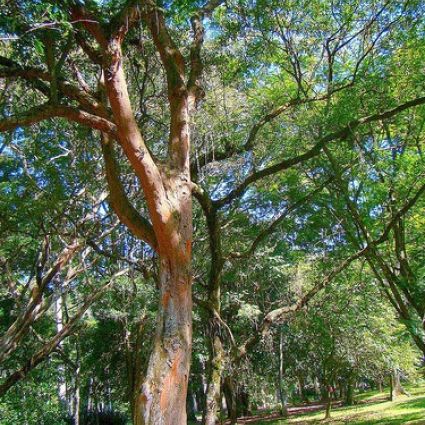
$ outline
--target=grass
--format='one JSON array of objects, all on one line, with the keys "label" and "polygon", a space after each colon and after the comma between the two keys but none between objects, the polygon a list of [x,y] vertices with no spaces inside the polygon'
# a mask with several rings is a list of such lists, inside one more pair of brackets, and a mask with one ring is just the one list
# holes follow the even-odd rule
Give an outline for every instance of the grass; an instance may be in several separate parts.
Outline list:
[{"label": "grass", "polygon": [[351,407],[333,408],[331,420],[324,420],[324,412],[322,411],[294,416],[284,420],[264,421],[255,422],[256,425],[285,425],[289,424],[308,425],[320,424],[333,425],[341,425],[345,424],[362,425],[425,425],[425,385],[407,388],[411,396],[402,396],[393,402],[388,401],[388,393],[369,392],[357,396],[357,404]]}]

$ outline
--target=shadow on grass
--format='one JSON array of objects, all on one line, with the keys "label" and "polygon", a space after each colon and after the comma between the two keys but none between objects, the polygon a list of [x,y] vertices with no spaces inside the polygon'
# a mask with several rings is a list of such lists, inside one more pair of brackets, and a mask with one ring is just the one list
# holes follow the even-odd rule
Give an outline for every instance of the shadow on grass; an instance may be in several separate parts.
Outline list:
[{"label": "shadow on grass", "polygon": [[[360,418],[356,415],[352,417],[340,418],[335,418],[330,420],[326,420],[318,418],[316,419],[305,417],[305,422],[301,416],[298,418],[302,421],[292,424],[295,425],[327,425],[325,424],[334,425],[343,425],[347,424],[358,425],[425,425],[425,412],[416,412],[413,413],[394,415],[390,418],[379,418],[375,419],[371,418]],[[273,422],[273,425],[281,425],[290,424],[284,420]],[[255,423],[255,425],[270,425],[270,421],[260,421]]]},{"label": "shadow on grass", "polygon": [[414,413],[406,414],[394,415],[390,418],[372,419],[357,420],[353,422],[347,422],[348,424],[359,425],[410,425],[408,424],[415,425],[425,425],[425,412],[416,412]]},{"label": "shadow on grass", "polygon": [[[390,417],[384,418],[373,418],[373,412],[369,411],[363,412],[360,411],[350,415],[341,418],[335,417],[327,421],[322,417],[312,418],[311,414],[295,415],[299,422],[294,423],[293,425],[318,425],[322,424],[337,425],[343,425],[347,424],[358,425],[425,425],[425,397],[421,397],[413,400],[407,400],[399,403],[390,408],[394,409]],[[260,419],[252,423],[256,425],[283,425],[289,423],[282,418],[274,418],[266,419]],[[379,405],[384,401],[379,401],[376,403],[361,403],[357,407],[366,407],[367,404],[372,405]],[[349,411],[350,407],[335,409],[335,413],[340,412]],[[407,412],[403,413],[403,409],[423,409],[423,411]]]},{"label": "shadow on grass", "polygon": [[[340,407],[334,406],[333,410],[335,414],[330,420],[324,420],[324,406],[320,404],[314,404],[291,407],[292,413],[288,418],[281,418],[277,412],[271,412],[263,416],[256,416],[241,418],[238,420],[238,424],[254,425],[345,425],[349,424],[354,425],[425,425],[425,396],[418,397],[417,395],[420,390],[423,395],[423,387],[415,391],[411,399],[407,398],[393,403],[388,403],[388,408],[378,408],[379,405],[388,401],[387,393],[380,393],[376,392],[367,394],[362,394],[357,399],[356,405]],[[374,406],[378,407],[377,411]]]},{"label": "shadow on grass", "polygon": [[[415,399],[410,401],[409,400],[403,401],[405,402],[398,403],[397,408],[398,409],[414,408],[416,409],[418,408],[425,409],[425,396],[424,397],[416,398]],[[425,410],[424,411],[424,420],[425,418]]]},{"label": "shadow on grass", "polygon": [[354,400],[361,401],[367,399],[369,399],[377,396],[386,394],[386,391],[380,392],[377,390],[371,390],[373,391],[369,391],[356,394],[354,398],[356,399]]}]

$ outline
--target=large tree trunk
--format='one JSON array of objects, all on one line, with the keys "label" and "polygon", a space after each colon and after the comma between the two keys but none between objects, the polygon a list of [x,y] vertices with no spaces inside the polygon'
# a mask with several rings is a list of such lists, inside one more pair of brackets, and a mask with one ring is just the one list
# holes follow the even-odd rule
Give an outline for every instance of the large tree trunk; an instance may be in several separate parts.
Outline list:
[{"label": "large tree trunk", "polygon": [[186,398],[191,355],[192,335],[192,320],[191,277],[190,264],[177,261],[178,254],[175,258],[162,258],[160,266],[160,287],[161,301],[158,309],[156,331],[153,351],[150,358],[146,377],[140,392],[135,425],[186,425],[187,421],[186,412]]},{"label": "large tree trunk", "polygon": [[[113,114],[117,139],[140,181],[149,214],[150,220],[139,214],[126,196],[125,191],[120,180],[119,168],[105,136],[102,150],[105,161],[105,168],[110,194],[111,205],[123,223],[139,238],[149,244],[158,255],[160,263],[160,297],[154,343],[143,385],[136,389],[135,416],[135,425],[187,425],[186,400],[192,341],[191,254],[192,240],[192,191],[194,187],[190,177],[190,140],[189,113],[201,97],[200,82],[202,67],[200,52],[203,41],[203,30],[202,19],[205,12],[198,14],[191,20],[194,37],[191,52],[190,73],[187,79],[185,59],[170,34],[162,8],[157,7],[156,2],[147,2],[142,13],[140,8],[128,7],[118,25],[110,35],[105,34],[99,26],[88,26],[88,30],[97,41],[102,50],[102,63],[105,92]],[[124,70],[121,45],[132,21],[142,19],[150,32],[157,52],[164,67],[169,105],[170,121],[167,162],[159,162],[152,156],[141,132],[131,104]],[[82,7],[75,7],[73,17],[80,18],[86,16]]]}]

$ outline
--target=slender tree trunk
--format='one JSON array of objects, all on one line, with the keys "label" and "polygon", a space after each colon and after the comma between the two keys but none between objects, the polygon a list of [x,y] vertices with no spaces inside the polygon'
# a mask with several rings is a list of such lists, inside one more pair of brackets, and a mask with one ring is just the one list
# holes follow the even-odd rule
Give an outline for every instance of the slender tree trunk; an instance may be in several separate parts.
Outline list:
[{"label": "slender tree trunk", "polygon": [[204,411],[204,425],[215,425],[218,419],[218,414],[221,407],[221,379],[224,366],[224,352],[222,336],[222,325],[220,320],[221,310],[221,274],[223,269],[224,261],[221,248],[221,235],[220,220],[217,212],[212,206],[209,199],[202,197],[200,201],[206,217],[209,233],[209,237],[211,256],[211,263],[209,277],[207,310],[209,315],[210,341],[211,340],[209,353],[208,366],[208,383],[206,393]]},{"label": "slender tree trunk", "polygon": [[340,399],[343,399],[346,394],[345,393],[344,383],[343,380],[340,379],[338,382],[339,396]]},{"label": "slender tree trunk", "polygon": [[93,383],[93,378],[90,377],[88,381],[88,389],[87,404],[86,413],[88,414],[93,411],[94,411],[93,404],[93,389],[92,391]]},{"label": "slender tree trunk", "polygon": [[202,421],[201,419],[202,424],[205,424],[206,412],[206,395],[208,386],[207,379],[206,370],[206,366],[205,361],[200,361],[201,372],[200,377],[200,384],[199,388],[197,392],[198,405],[203,407],[202,408]]},{"label": "slender tree trunk", "polygon": [[280,402],[281,406],[281,415],[285,417],[288,415],[287,399],[287,395],[286,386],[284,383],[284,370],[283,347],[283,332],[282,329],[280,333],[279,346],[279,372],[278,376],[279,382],[278,384]]},{"label": "slender tree trunk", "polygon": [[213,325],[213,337],[211,350],[210,368],[206,395],[205,416],[205,425],[215,425],[221,405],[221,377],[223,368],[224,356],[224,350],[220,335],[215,329],[215,325]]},{"label": "slender tree trunk", "polygon": [[[65,365],[62,363],[60,363],[57,368],[58,377],[57,388],[58,398],[61,405],[65,409],[69,412],[69,407],[67,401],[67,390],[65,369]],[[56,325],[56,329],[57,333],[61,332],[63,328],[63,314],[62,307],[63,301],[62,294],[59,293],[54,303],[54,312]],[[59,349],[63,347],[63,341],[58,344]]]},{"label": "slender tree trunk", "polygon": [[197,421],[196,415],[196,411],[197,409],[195,395],[189,385],[187,397],[187,412],[188,420],[193,421]]},{"label": "slender tree trunk", "polygon": [[314,388],[316,396],[318,400],[320,399],[322,394],[321,389],[321,387],[319,381],[317,377],[315,377],[314,380]]},{"label": "slender tree trunk", "polygon": [[80,425],[80,391],[81,373],[80,375],[81,370],[80,353],[79,340],[77,336],[75,346],[76,354],[74,374],[74,378],[72,396],[71,402],[72,406],[72,416],[74,425]]},{"label": "slender tree trunk", "polygon": [[[215,425],[218,419],[218,415],[221,405],[221,378],[224,366],[224,352],[223,343],[221,335],[221,326],[218,319],[214,316],[213,312],[209,311],[210,315],[209,323],[211,339],[208,366],[208,381],[205,399],[205,412],[204,425]],[[212,308],[219,314],[221,309],[220,296],[220,281],[218,276],[215,288],[209,293],[209,302]]]},{"label": "slender tree trunk", "polygon": [[79,359],[77,365],[77,369],[75,372],[75,384],[73,402],[73,408],[74,414],[73,412],[74,425],[80,425],[80,368]]},{"label": "slender tree trunk", "polygon": [[390,392],[391,390],[390,396],[390,400],[393,401],[398,397],[404,393],[400,380],[400,373],[398,369],[399,368],[394,368],[391,375],[390,382]]},{"label": "slender tree trunk", "polygon": [[237,402],[237,388],[235,383],[231,376],[226,376],[223,381],[223,391],[225,395],[228,412],[229,419],[231,424],[236,424],[238,415]]},{"label": "slender tree trunk", "polygon": [[237,396],[237,401],[238,415],[247,416],[251,414],[250,403],[250,395],[246,386],[243,387],[238,389]]},{"label": "slender tree trunk", "polygon": [[354,395],[353,378],[350,376],[349,375],[347,382],[345,398],[345,404],[349,406],[353,405],[354,401]]},{"label": "slender tree trunk", "polygon": [[298,374],[297,376],[298,380],[299,392],[301,398],[303,402],[308,403],[308,397],[305,390],[305,382],[304,377],[302,374]]},{"label": "slender tree trunk", "polygon": [[338,400],[338,395],[336,390],[337,386],[337,384],[335,380],[332,385],[333,389],[332,396],[333,400]]},{"label": "slender tree trunk", "polygon": [[332,400],[332,396],[330,386],[327,386],[326,397],[326,408],[325,419],[330,419],[331,415]]},{"label": "slender tree trunk", "polygon": [[186,409],[186,398],[190,363],[192,339],[192,318],[191,277],[190,264],[177,261],[173,258],[161,258],[160,271],[160,287],[161,301],[158,310],[156,332],[153,351],[151,355],[145,380],[138,397],[135,425],[183,425],[187,424]]}]

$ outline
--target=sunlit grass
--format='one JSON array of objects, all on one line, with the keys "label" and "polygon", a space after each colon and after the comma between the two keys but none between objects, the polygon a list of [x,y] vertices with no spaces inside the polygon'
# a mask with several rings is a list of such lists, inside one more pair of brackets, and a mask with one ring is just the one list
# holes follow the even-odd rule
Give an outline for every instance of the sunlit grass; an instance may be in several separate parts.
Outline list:
[{"label": "sunlit grass", "polygon": [[386,424],[393,425],[425,425],[425,385],[417,387],[409,387],[408,390],[411,396],[402,396],[393,402],[388,401],[388,392],[382,393],[374,392],[370,392],[362,394],[357,397],[358,404],[351,407],[335,408],[332,412],[332,419],[324,421],[324,412],[322,411],[291,417],[286,420],[264,421],[255,422],[258,425],[267,425],[302,424],[310,425],[315,424],[343,425],[341,424],[366,425],[382,425]]}]

